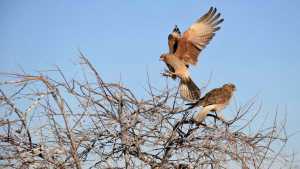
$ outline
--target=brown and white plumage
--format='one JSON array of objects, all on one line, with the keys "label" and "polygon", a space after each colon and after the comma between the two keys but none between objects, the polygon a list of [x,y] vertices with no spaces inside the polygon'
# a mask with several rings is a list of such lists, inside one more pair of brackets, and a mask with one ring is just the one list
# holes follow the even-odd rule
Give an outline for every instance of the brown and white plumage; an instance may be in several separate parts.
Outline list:
[{"label": "brown and white plumage", "polygon": [[198,57],[201,52],[206,46],[214,36],[216,31],[217,31],[221,28],[218,25],[224,21],[224,19],[220,19],[220,13],[217,13],[217,9],[212,7],[211,7],[207,13],[201,17],[191,26],[189,28],[183,35],[180,39],[178,44],[178,48],[175,53],[175,56],[179,58],[185,62],[187,64],[191,64],[195,65],[198,61]]},{"label": "brown and white plumage", "polygon": [[[173,29],[172,33],[169,34],[168,38],[169,54],[174,54],[176,51],[178,47],[178,43],[181,36],[181,33],[177,25],[175,25],[175,27]],[[175,73],[175,71],[173,67],[169,64],[166,62],[165,62],[170,72]],[[172,74],[174,75],[171,75],[171,78],[175,80],[176,79],[176,75]]]},{"label": "brown and white plumage", "polygon": [[176,57],[172,57],[172,55],[165,54],[167,55],[162,55],[161,58],[167,65],[169,68],[169,73],[171,77],[176,76],[180,78],[179,92],[181,96],[184,100],[193,101],[198,100],[200,97],[200,90],[190,77],[189,72],[186,70],[188,69],[186,65]]},{"label": "brown and white plumage", "polygon": [[191,107],[200,106],[202,107],[202,110],[196,114],[196,115],[194,118],[195,121],[199,123],[203,121],[209,112],[218,112],[222,110],[229,104],[230,100],[233,95],[236,88],[234,84],[226,84],[222,86],[222,87],[214,89],[210,91],[203,97],[195,103],[190,104],[188,104],[193,106]]},{"label": "brown and white plumage", "polygon": [[170,34],[168,39],[169,49],[169,53],[161,55],[161,60],[165,62],[167,65],[171,74],[170,76],[174,79],[177,75],[181,80],[180,85],[180,93],[183,99],[191,101],[198,100],[200,97],[200,90],[195,84],[192,80],[189,74],[188,69],[189,65],[191,64],[195,65],[197,63],[198,57],[200,53],[206,46],[213,37],[216,31],[221,28],[217,26],[223,21],[223,19],[219,19],[221,14],[217,12],[216,8],[211,7],[209,11],[204,15],[197,20],[194,24],[189,27],[184,33],[182,37],[179,33],[179,36],[173,35],[174,31]]}]

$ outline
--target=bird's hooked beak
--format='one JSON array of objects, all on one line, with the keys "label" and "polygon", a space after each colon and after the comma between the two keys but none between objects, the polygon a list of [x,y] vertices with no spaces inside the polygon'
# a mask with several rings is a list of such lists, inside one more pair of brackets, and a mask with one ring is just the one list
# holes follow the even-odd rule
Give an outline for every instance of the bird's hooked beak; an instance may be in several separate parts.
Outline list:
[{"label": "bird's hooked beak", "polygon": [[164,61],[164,55],[161,55],[160,57],[160,61]]},{"label": "bird's hooked beak", "polygon": [[236,91],[236,86],[234,84],[230,84],[233,91]]}]

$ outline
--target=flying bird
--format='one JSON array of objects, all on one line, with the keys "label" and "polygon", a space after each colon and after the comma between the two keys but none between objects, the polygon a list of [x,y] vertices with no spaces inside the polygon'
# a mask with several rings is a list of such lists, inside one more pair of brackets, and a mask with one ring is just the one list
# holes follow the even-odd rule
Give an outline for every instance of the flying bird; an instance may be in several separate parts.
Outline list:
[{"label": "flying bird", "polygon": [[192,106],[190,107],[201,106],[202,108],[202,110],[196,114],[197,115],[193,118],[195,122],[200,123],[203,121],[209,112],[219,112],[222,110],[229,104],[230,100],[233,95],[236,88],[234,84],[228,83],[219,88],[214,89],[210,91],[203,97],[201,99],[194,103],[191,103],[187,104]]},{"label": "flying bird", "polygon": [[169,37],[168,45],[169,43],[169,53],[160,55],[160,59],[166,63],[169,69],[166,75],[173,77],[180,77],[180,82],[179,89],[181,97],[186,100],[191,101],[199,100],[200,96],[200,90],[197,86],[192,80],[189,73],[188,68],[190,64],[196,65],[198,58],[198,56],[214,36],[216,31],[220,30],[219,24],[223,22],[223,19],[220,19],[220,13],[218,13],[216,8],[211,7],[208,12],[201,17],[184,32],[182,36],[181,36],[180,32],[178,37],[173,35],[174,31]]}]

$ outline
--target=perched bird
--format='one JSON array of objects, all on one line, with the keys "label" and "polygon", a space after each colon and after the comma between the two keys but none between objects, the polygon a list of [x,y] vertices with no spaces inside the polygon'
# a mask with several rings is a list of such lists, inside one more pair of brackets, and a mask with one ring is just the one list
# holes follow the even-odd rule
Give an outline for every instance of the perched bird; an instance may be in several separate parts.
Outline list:
[{"label": "perched bird", "polygon": [[221,88],[217,88],[210,91],[203,97],[201,99],[194,103],[191,103],[187,104],[192,106],[190,107],[201,106],[202,108],[202,110],[195,115],[197,116],[194,116],[194,121],[196,121],[198,123],[202,122],[205,118],[209,112],[218,112],[222,110],[229,104],[230,100],[233,95],[236,88],[234,84],[230,84],[230,83],[222,86]]},{"label": "perched bird", "polygon": [[168,76],[174,77],[175,76],[180,78],[180,82],[179,89],[181,97],[186,100],[191,101],[199,100],[200,96],[200,90],[197,86],[192,80],[188,71],[189,64],[195,65],[197,63],[198,57],[200,53],[206,46],[220,28],[218,25],[223,22],[223,19],[219,19],[220,17],[220,13],[217,13],[217,9],[211,7],[207,13],[201,17],[184,32],[183,36],[179,36],[179,38],[174,38],[174,34],[173,36],[172,33],[169,41],[169,53],[160,55],[160,59],[166,63],[169,69]]}]

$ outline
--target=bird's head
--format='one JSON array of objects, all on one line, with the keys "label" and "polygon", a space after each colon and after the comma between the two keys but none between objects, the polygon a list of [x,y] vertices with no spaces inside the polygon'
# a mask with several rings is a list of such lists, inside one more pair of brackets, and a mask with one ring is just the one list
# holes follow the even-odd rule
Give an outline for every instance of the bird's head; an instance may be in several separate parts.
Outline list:
[{"label": "bird's head", "polygon": [[224,88],[228,90],[234,92],[232,91],[236,91],[236,88],[234,84],[230,83],[223,85],[223,89]]}]

